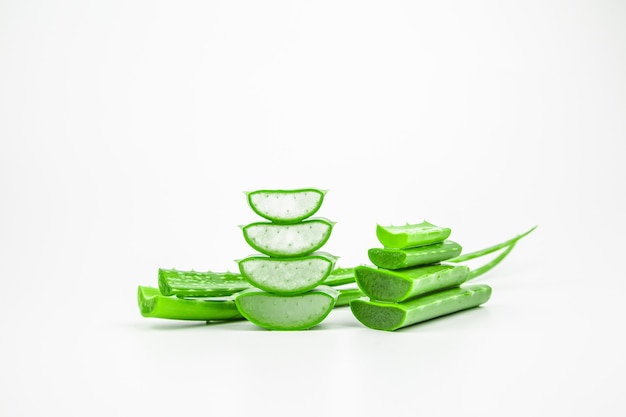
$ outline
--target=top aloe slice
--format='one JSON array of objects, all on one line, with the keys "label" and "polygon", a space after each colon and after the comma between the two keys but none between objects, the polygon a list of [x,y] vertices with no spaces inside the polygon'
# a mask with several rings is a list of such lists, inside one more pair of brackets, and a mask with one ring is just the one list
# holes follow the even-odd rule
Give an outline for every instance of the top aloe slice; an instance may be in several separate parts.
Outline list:
[{"label": "top aloe slice", "polygon": [[318,211],[323,201],[326,191],[310,188],[286,190],[259,190],[246,193],[248,202],[253,211],[265,218],[273,222],[286,224],[291,223],[295,223],[308,218]]},{"label": "top aloe slice", "polygon": [[292,257],[303,256],[318,250],[326,243],[330,236],[333,227],[335,223],[329,220],[322,218],[312,218],[296,224],[278,224],[266,222],[259,222],[248,224],[242,228],[245,240],[254,249],[268,256],[281,257]]},{"label": "top aloe slice", "polygon": [[403,249],[433,244],[442,242],[449,237],[451,233],[451,229],[437,226],[426,221],[416,224],[407,224],[403,226],[385,226],[377,225],[376,230],[377,237],[381,244],[386,248]]}]

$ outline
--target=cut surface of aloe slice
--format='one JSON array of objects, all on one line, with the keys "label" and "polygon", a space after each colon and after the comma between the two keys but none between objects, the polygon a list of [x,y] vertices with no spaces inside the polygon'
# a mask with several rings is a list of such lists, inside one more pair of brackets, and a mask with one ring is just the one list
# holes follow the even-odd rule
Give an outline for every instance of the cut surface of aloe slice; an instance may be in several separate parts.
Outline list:
[{"label": "cut surface of aloe slice", "polygon": [[212,272],[182,271],[174,269],[159,269],[158,274],[158,281],[160,292],[166,296],[175,295],[181,297],[216,297],[230,295],[236,292],[242,291],[252,287],[240,274],[226,272]]},{"label": "cut surface of aloe slice", "polygon": [[265,218],[276,223],[294,223],[308,218],[318,211],[323,201],[326,191],[310,188],[286,190],[259,190],[246,193],[248,202],[253,211]]},{"label": "cut surface of aloe slice", "polygon": [[181,320],[189,320],[206,321],[243,319],[243,317],[239,312],[233,300],[190,300],[179,298],[175,296],[163,296],[157,288],[143,286],[139,286],[137,296],[138,305],[140,312],[143,317]]},{"label": "cut surface of aloe slice", "polygon": [[401,302],[413,297],[435,291],[460,285],[469,278],[469,266],[436,265],[422,266],[394,271],[372,267],[360,266],[355,268],[356,282],[363,293],[373,300],[391,302]]},{"label": "cut surface of aloe slice", "polygon": [[321,248],[328,240],[335,223],[323,218],[316,218],[293,224],[279,224],[264,222],[259,222],[248,224],[242,228],[245,240],[251,247],[263,254],[276,257],[295,257],[307,255]]},{"label": "cut surface of aloe slice", "polygon": [[301,257],[279,258],[264,256],[256,256],[248,257],[238,262],[241,274],[252,285],[265,291],[280,294],[296,294],[308,291],[321,284],[330,274],[335,264],[337,258],[325,252],[315,252],[310,255]]},{"label": "cut surface of aloe slice", "polygon": [[481,284],[463,287],[459,287],[440,291],[401,303],[390,303],[371,301],[364,299],[357,299],[350,302],[350,308],[357,320],[371,329],[392,331],[404,327],[435,318],[478,306],[488,301],[491,295],[491,287]]},{"label": "cut surface of aloe slice", "polygon": [[305,330],[315,326],[322,322],[333,308],[337,300],[339,292],[327,286],[320,286],[313,290],[299,295],[279,295],[266,292],[255,288],[244,291],[236,295],[235,301],[240,313],[248,320],[258,326],[271,330]]},{"label": "cut surface of aloe slice", "polygon": [[368,257],[373,264],[381,268],[390,269],[398,269],[441,262],[457,256],[461,253],[462,248],[458,243],[448,240],[441,243],[406,249],[393,249],[373,248],[368,250]]},{"label": "cut surface of aloe slice", "polygon": [[376,235],[380,243],[386,248],[392,248],[401,249],[428,245],[442,242],[450,236],[451,232],[450,228],[439,227],[425,221],[417,224],[407,224],[403,226],[387,226],[377,225],[376,230]]}]

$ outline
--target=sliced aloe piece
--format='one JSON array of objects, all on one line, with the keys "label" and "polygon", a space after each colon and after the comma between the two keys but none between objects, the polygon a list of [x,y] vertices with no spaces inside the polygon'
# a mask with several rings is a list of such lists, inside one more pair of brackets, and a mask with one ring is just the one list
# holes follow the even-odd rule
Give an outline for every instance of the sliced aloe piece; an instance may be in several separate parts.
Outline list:
[{"label": "sliced aloe piece", "polygon": [[349,268],[337,268],[333,270],[324,282],[324,285],[337,286],[356,282],[355,281],[355,270],[354,266]]},{"label": "sliced aloe piece", "polygon": [[138,305],[141,315],[145,317],[168,319],[206,321],[243,319],[243,317],[239,312],[233,300],[217,300],[213,301],[205,300],[192,300],[184,299],[173,296],[163,296],[157,288],[143,286],[139,286],[137,296]]},{"label": "sliced aloe piece", "polygon": [[450,236],[451,232],[451,228],[438,227],[426,221],[418,224],[407,224],[403,226],[385,226],[377,225],[376,230],[376,235],[381,244],[386,248],[392,248],[401,249],[429,245],[442,242]]},{"label": "sliced aloe piece", "polygon": [[229,295],[252,287],[240,274],[225,272],[213,272],[181,271],[174,269],[159,269],[158,274],[159,289],[164,296],[175,295],[181,297],[216,297]]},{"label": "sliced aloe piece", "polygon": [[430,264],[440,262],[457,256],[461,253],[462,248],[458,243],[451,241],[445,241],[441,243],[413,248],[405,249],[393,249],[373,248],[368,250],[368,257],[373,264],[381,268],[390,269],[397,269]]},{"label": "sliced aloe piece", "polygon": [[358,321],[371,329],[392,331],[397,329],[442,316],[478,306],[488,301],[491,295],[491,287],[482,284],[460,287],[440,291],[401,303],[389,303],[370,301],[363,299],[353,300],[350,304],[351,310]]},{"label": "sliced aloe piece", "polygon": [[265,218],[276,223],[295,223],[308,218],[318,211],[323,201],[326,191],[310,188],[287,190],[259,190],[246,193],[248,202],[253,211]]},{"label": "sliced aloe piece", "polygon": [[261,327],[272,330],[304,330],[315,326],[322,322],[333,308],[339,295],[337,291],[327,286],[320,286],[313,290],[299,295],[279,295],[266,292],[256,288],[243,291],[236,296],[235,301],[240,313],[249,321]]},{"label": "sliced aloe piece", "polygon": [[314,218],[295,224],[279,224],[263,222],[258,222],[249,224],[243,227],[244,238],[251,247],[265,255],[277,257],[295,257],[307,255],[319,249],[326,243],[330,236],[333,227],[335,223],[323,218]]},{"label": "sliced aloe piece", "polygon": [[264,255],[248,257],[237,262],[242,275],[250,284],[265,291],[280,294],[296,294],[308,291],[321,284],[330,274],[338,258],[326,252],[315,252],[310,255],[301,257],[283,258],[268,257]]},{"label": "sliced aloe piece", "polygon": [[396,271],[363,266],[356,267],[355,272],[356,282],[365,295],[374,300],[390,302],[401,302],[414,297],[431,292],[460,285],[469,278],[469,267],[465,266],[439,265],[440,264],[404,269]]},{"label": "sliced aloe piece", "polygon": [[346,289],[339,289],[337,290],[339,294],[336,302],[334,307],[339,307],[349,305],[351,301],[360,298],[364,296],[363,292],[358,288],[348,288]]}]

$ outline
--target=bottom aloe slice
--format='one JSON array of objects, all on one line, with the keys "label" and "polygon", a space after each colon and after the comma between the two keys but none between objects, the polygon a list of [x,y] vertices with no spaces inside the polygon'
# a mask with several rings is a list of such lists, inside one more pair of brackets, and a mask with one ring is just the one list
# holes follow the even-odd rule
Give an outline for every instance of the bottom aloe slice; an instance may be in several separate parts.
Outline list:
[{"label": "bottom aloe slice", "polygon": [[350,304],[351,310],[358,321],[371,329],[392,331],[421,322],[478,306],[488,301],[491,295],[491,287],[481,284],[468,286],[444,290],[401,303],[389,303],[370,301],[363,299],[353,300]]},{"label": "bottom aloe slice", "polygon": [[167,319],[207,321],[243,319],[243,316],[239,312],[233,300],[194,300],[184,299],[174,296],[163,296],[157,288],[143,286],[139,286],[138,289],[137,299],[140,312],[143,317],[147,317]]},{"label": "bottom aloe slice", "polygon": [[457,286],[467,280],[469,275],[469,267],[437,264],[393,271],[365,266],[359,266],[355,268],[355,275],[358,286],[369,298],[379,301],[396,302],[401,302],[419,295],[434,291]]},{"label": "bottom aloe slice", "polygon": [[297,295],[279,295],[266,292],[256,288],[243,291],[236,296],[235,301],[240,313],[249,321],[261,327],[271,330],[304,330],[315,326],[322,322],[333,308],[338,297],[338,292],[327,286],[321,286],[309,292]]},{"label": "bottom aloe slice", "polygon": [[238,263],[241,274],[252,285],[265,291],[280,294],[296,294],[306,292],[320,285],[330,274],[337,258],[325,252],[317,252],[308,256],[293,258],[277,258],[265,256],[252,256],[239,261]]}]

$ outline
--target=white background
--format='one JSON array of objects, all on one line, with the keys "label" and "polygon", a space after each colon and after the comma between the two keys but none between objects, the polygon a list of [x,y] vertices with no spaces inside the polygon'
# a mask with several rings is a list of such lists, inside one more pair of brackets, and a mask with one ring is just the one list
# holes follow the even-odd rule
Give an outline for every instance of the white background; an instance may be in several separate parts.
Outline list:
[{"label": "white background", "polygon": [[[0,4],[0,416],[219,415],[393,415],[622,415],[625,364],[623,237],[625,232],[626,50],[626,6],[621,1],[439,1],[5,1]],[[251,254],[237,226],[256,220],[242,193],[253,189],[315,187],[329,190],[319,215],[338,222],[324,249],[340,257],[340,267],[366,263],[366,250],[376,245],[375,224],[428,221],[453,228],[452,238],[469,251],[505,240],[537,224],[539,228],[520,243],[503,264],[479,280],[494,287],[492,299],[483,307],[391,333],[366,329],[345,309],[335,310],[318,328],[301,332],[269,332],[246,322],[210,325],[141,318],[136,303],[137,285],[156,285],[157,268],[236,270],[235,260]]]}]

